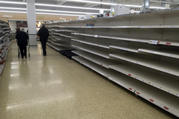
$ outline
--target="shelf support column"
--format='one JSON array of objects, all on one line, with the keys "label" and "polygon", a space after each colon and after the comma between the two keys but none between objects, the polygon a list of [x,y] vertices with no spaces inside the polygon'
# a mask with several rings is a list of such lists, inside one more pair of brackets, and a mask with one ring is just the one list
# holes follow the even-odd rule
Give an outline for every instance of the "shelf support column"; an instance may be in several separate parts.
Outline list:
[{"label": "shelf support column", "polygon": [[30,46],[31,45],[35,45],[36,46],[37,45],[36,34],[37,30],[36,32],[36,13],[35,8],[36,10],[35,5],[35,0],[27,0],[27,19],[28,27],[29,41]]},{"label": "shelf support column", "polygon": [[147,12],[149,10],[150,6],[150,0],[144,0],[143,11],[143,12]]}]

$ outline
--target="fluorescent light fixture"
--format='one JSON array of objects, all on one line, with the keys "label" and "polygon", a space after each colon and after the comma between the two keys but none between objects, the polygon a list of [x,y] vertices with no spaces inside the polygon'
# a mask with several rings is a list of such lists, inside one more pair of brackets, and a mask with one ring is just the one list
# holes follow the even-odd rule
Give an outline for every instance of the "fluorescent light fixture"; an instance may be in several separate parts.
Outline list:
[{"label": "fluorescent light fixture", "polygon": [[111,10],[109,9],[97,8],[83,7],[71,6],[61,5],[47,4],[37,3],[34,5],[39,6],[49,7],[53,7],[66,8],[79,9],[93,10],[102,10],[100,9],[107,10]]},{"label": "fluorescent light fixture", "polygon": [[[66,8],[79,9],[92,10],[102,10],[100,9],[106,10],[110,10],[110,9],[96,8],[84,7],[70,6],[62,5],[48,4],[39,3],[35,3],[36,6],[52,7]],[[25,5],[28,3],[24,2],[20,2],[8,1],[0,1],[0,4],[8,4],[21,5]]]},{"label": "fluorescent light fixture", "polygon": [[85,15],[81,15],[69,14],[64,14],[52,13],[48,12],[50,13],[38,12],[36,12],[36,14],[43,15],[50,15],[63,16],[83,16]]},{"label": "fluorescent light fixture", "polygon": [[169,8],[161,7],[151,6],[148,8],[155,9],[167,9]]},{"label": "fluorescent light fixture", "polygon": [[[96,8],[85,7],[71,6],[62,5],[48,4],[39,3],[35,3],[36,6],[52,7],[63,8],[79,9],[92,10],[109,10],[111,9]],[[138,5],[124,4],[111,3],[103,2],[92,1],[86,0],[66,0],[69,1],[80,2],[84,3],[99,4],[114,6],[117,5],[136,8],[140,8],[144,7],[142,5]],[[25,5],[28,3],[24,2],[20,2],[8,1],[0,1],[0,4],[8,4],[21,5]],[[168,8],[162,7],[151,6],[150,8],[153,9],[166,9]]]},{"label": "fluorescent light fixture", "polygon": [[0,10],[0,14],[1,12],[4,13],[22,13],[23,14],[27,12],[23,11],[16,11],[4,10]]},{"label": "fluorescent light fixture", "polygon": [[24,11],[28,9],[24,8],[20,8],[8,7],[0,7],[0,9],[5,10],[24,10]]},{"label": "fluorescent light fixture", "polygon": [[[126,4],[110,3],[108,2],[99,2],[95,1],[83,0],[68,0],[66,1],[77,2],[83,3],[94,4],[99,4],[103,5],[116,6],[116,5],[129,7],[138,8],[142,8],[143,6],[142,5],[138,5]],[[152,6],[148,8],[155,9],[168,9],[164,7],[158,7]]]},{"label": "fluorescent light fixture", "polygon": [[[123,6],[129,7],[138,8],[142,8],[144,6],[138,5],[131,5],[127,4]],[[148,8],[155,9],[168,9],[164,7],[151,6]]]},{"label": "fluorescent light fixture", "polygon": [[64,13],[77,14],[85,14],[83,15],[91,14],[95,14],[93,15],[97,14],[96,15],[100,13],[96,13],[86,12],[78,12],[68,11],[54,10],[40,9],[36,9],[37,12],[47,12],[60,13]]},{"label": "fluorescent light fixture", "polygon": [[120,5],[123,6],[135,8],[142,8],[142,6],[141,5],[137,5],[125,4],[121,5],[123,4]]},{"label": "fluorescent light fixture", "polygon": [[28,3],[24,2],[20,2],[8,1],[0,1],[0,4],[9,4],[22,5],[26,5]]},{"label": "fluorescent light fixture", "polygon": [[[64,14],[52,13],[48,12],[50,13],[39,12],[37,12],[35,13],[40,15],[41,14],[42,15],[47,14],[45,15],[50,15],[63,16],[83,16],[85,15],[81,15],[75,14],[77,15],[73,14]],[[16,13],[25,14],[28,12],[24,11],[14,11],[4,10],[0,10],[0,14],[1,12],[4,13]]]},{"label": "fluorescent light fixture", "polygon": [[[127,4],[123,6],[129,7],[138,8],[142,8],[144,6],[138,5],[130,5]],[[155,9],[168,9],[164,7],[151,6],[148,8]]]},{"label": "fluorescent light fixture", "polygon": [[98,4],[105,5],[109,5],[113,6],[118,5],[117,3],[113,3],[105,2],[91,1],[87,0],[67,0],[65,1],[78,2],[83,3],[94,4]]},{"label": "fluorescent light fixture", "polygon": [[159,3],[172,4],[179,4],[179,3],[166,1],[160,1],[152,0],[149,2],[154,3]]},{"label": "fluorescent light fixture", "polygon": [[[93,15],[91,14],[96,15],[100,13],[85,12],[81,12],[67,11],[55,10],[41,9],[36,9],[36,12],[45,12],[58,13],[63,13],[76,14],[82,14],[87,15],[88,14]],[[28,9],[24,8],[20,8],[6,7],[0,7],[0,10],[20,10],[25,11]]]}]

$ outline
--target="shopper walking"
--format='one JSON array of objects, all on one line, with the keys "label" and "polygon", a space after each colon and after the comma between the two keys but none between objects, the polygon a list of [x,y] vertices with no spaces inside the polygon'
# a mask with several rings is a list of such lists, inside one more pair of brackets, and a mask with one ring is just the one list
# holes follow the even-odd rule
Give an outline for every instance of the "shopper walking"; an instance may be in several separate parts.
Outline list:
[{"label": "shopper walking", "polygon": [[20,50],[21,57],[23,60],[24,57],[27,58],[27,52],[28,38],[29,38],[27,33],[22,30],[22,31],[18,28],[16,32],[16,34],[17,44]]},{"label": "shopper walking", "polygon": [[47,28],[46,29],[45,25],[42,25],[42,26],[38,32],[37,34],[40,38],[41,45],[43,50],[43,56],[46,56],[47,55],[46,50],[46,44],[48,40],[49,32]]}]

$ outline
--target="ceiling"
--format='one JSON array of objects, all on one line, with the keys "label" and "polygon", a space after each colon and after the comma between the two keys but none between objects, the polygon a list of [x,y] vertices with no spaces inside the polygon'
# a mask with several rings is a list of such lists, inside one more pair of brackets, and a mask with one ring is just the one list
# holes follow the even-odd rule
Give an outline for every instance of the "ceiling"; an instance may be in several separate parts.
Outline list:
[{"label": "ceiling", "polygon": [[[99,10],[97,10],[81,9],[62,7],[64,8],[58,7],[40,6],[36,6],[36,9],[47,10],[63,11],[67,11],[74,12],[71,14],[75,14],[77,16],[72,16],[56,15],[37,15],[37,20],[52,20],[69,19],[77,19],[78,17],[78,13],[74,13],[75,12],[86,12],[94,14],[95,13],[99,13]],[[89,3],[84,3],[85,0],[36,0],[36,3],[50,4],[57,5],[71,6],[75,6],[89,8],[101,8],[108,9],[112,6],[109,5]],[[144,0],[88,0],[86,1],[95,2],[101,2],[114,3],[123,4],[136,5],[140,5],[142,6]],[[24,14],[6,13],[2,13],[0,10],[0,19],[6,20],[11,19],[26,19],[26,15]],[[22,8],[26,9],[26,5],[8,4],[2,4],[1,1],[7,1],[22,2],[26,2],[26,0],[0,0],[0,7]],[[156,2],[151,2],[151,5],[154,6],[162,6],[161,1],[172,2],[179,1],[177,0],[150,0]],[[52,13],[50,12],[48,11],[48,13]],[[65,12],[63,13],[67,14]],[[13,11],[15,10],[10,10]]]}]

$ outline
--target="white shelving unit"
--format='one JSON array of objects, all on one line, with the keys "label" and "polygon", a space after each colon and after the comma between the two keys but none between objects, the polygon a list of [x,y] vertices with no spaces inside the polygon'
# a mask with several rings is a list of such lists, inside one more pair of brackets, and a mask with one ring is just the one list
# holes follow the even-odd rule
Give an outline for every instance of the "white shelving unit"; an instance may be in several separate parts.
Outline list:
[{"label": "white shelving unit", "polygon": [[133,80],[129,77],[125,77],[125,76],[119,74],[119,73],[109,70],[106,69],[98,65],[93,63],[90,61],[80,57],[73,57],[73,59],[85,66],[91,69],[105,77],[114,82],[125,88],[130,91],[143,98],[158,106],[167,111],[171,113],[176,113],[176,116],[179,116],[178,111],[179,102],[178,98],[167,93],[161,91],[155,88],[153,88],[139,81]]},{"label": "white shelving unit", "polygon": [[72,49],[71,44],[71,37],[72,39],[71,34],[72,31],[70,30],[65,30],[51,27],[53,26],[52,24],[47,26],[49,30],[50,34],[50,35],[47,45],[59,52],[61,51],[70,50]]},{"label": "white shelving unit", "polygon": [[[100,74],[110,80],[118,84],[128,90],[166,111],[178,117],[179,117],[179,38],[179,25],[178,20],[179,12],[173,11],[165,11],[163,12],[142,14],[136,15],[125,15],[112,18],[106,18],[89,20],[68,22],[52,24],[49,24],[50,28],[55,33],[59,32],[61,34],[58,34],[60,38],[64,37],[71,39],[71,47],[77,50],[73,51],[77,56],[72,57],[74,60]],[[68,38],[66,34],[63,33],[70,32],[71,34]],[[92,24],[92,27],[87,25]]]},{"label": "white shelving unit", "polygon": [[138,65],[153,69],[159,71],[172,75],[179,77],[179,67],[173,66],[170,65],[172,64],[159,64],[158,62],[151,60],[145,60],[140,58],[128,56],[123,55],[119,54],[110,54],[110,57],[113,58],[121,60],[132,63]]},{"label": "white shelving unit", "polygon": [[0,74],[2,74],[5,64],[5,63],[7,56],[8,51],[8,47],[10,43],[9,34],[10,36],[10,30],[9,26],[6,22],[2,21],[0,21],[0,32],[1,30],[0,35]]}]

